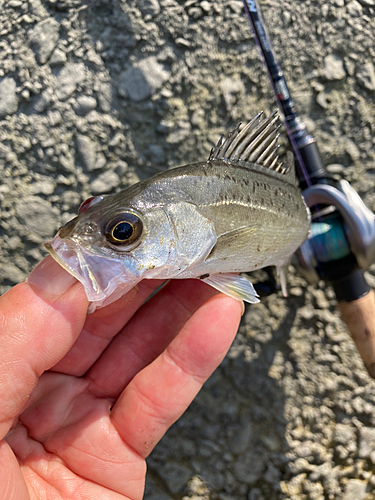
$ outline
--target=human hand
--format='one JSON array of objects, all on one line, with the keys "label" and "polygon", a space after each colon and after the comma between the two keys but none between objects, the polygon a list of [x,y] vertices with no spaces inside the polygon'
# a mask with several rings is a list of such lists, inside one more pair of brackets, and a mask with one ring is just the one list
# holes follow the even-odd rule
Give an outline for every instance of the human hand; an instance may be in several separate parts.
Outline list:
[{"label": "human hand", "polygon": [[181,416],[206,380],[223,359],[237,330],[241,313],[241,304],[196,280],[173,280],[145,304],[145,300],[162,282],[146,280],[113,304],[86,317],[88,303],[82,286],[48,256],[31,274],[28,280],[16,286],[0,298],[0,440],[0,469],[2,473],[0,484],[0,499],[5,500],[70,499],[135,500],[143,497],[146,468],[145,459],[170,426]]}]

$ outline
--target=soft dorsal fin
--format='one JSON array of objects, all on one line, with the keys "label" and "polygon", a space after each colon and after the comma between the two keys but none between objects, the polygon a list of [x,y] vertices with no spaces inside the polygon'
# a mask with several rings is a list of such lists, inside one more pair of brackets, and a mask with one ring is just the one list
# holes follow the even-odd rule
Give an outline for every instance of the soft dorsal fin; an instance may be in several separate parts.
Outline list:
[{"label": "soft dorsal fin", "polygon": [[257,164],[285,175],[289,177],[291,170],[294,177],[294,168],[290,168],[290,164],[285,167],[280,161],[277,153],[280,146],[277,143],[280,125],[277,124],[279,117],[279,113],[276,109],[269,117],[263,119],[263,112],[260,113],[252,120],[240,131],[240,124],[230,133],[224,141],[222,136],[214,149],[211,150],[209,160],[220,160],[237,162],[238,161]]}]

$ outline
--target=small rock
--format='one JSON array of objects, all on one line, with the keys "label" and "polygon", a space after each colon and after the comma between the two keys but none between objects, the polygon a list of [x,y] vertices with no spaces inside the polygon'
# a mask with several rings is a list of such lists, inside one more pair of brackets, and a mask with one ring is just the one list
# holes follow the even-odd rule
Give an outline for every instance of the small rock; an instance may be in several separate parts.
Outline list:
[{"label": "small rock", "polygon": [[49,195],[53,193],[55,188],[54,184],[51,180],[47,179],[40,181],[31,184],[31,194],[40,194]]},{"label": "small rock", "polygon": [[344,0],[333,0],[333,2],[336,6],[341,7],[343,7],[345,5]]},{"label": "small rock", "polygon": [[329,307],[329,303],[324,292],[321,290],[317,289],[313,291],[314,299],[315,297],[317,307],[321,309],[326,309]]},{"label": "small rock", "polygon": [[363,15],[363,9],[360,3],[356,0],[352,0],[347,6],[347,8],[348,12],[351,17],[359,17]]},{"label": "small rock", "polygon": [[2,269],[1,275],[2,279],[5,275],[8,280],[14,283],[19,283],[25,279],[25,272],[20,269],[11,262],[7,262],[6,269]]},{"label": "small rock", "polygon": [[81,159],[86,167],[89,171],[94,169],[95,165],[96,155],[96,145],[89,137],[82,135],[78,135],[76,139],[77,149]]},{"label": "small rock", "polygon": [[348,425],[341,424],[337,424],[333,434],[333,439],[334,443],[339,444],[346,445],[351,442],[356,440],[356,434],[354,429]]},{"label": "small rock", "polygon": [[357,479],[350,479],[347,484],[345,490],[342,500],[362,500],[367,496],[366,487],[366,483]]},{"label": "small rock", "polygon": [[106,193],[111,191],[119,185],[120,179],[118,175],[114,172],[110,171],[106,171],[99,175],[91,184],[91,192],[95,195]]},{"label": "small rock", "polygon": [[137,4],[137,8],[141,11],[144,16],[148,15],[155,16],[160,13],[160,5],[158,1],[159,0],[138,0]]},{"label": "small rock", "polygon": [[345,150],[352,160],[353,161],[355,161],[359,159],[360,157],[360,152],[358,148],[355,144],[354,142],[349,139],[347,139],[345,145]]},{"label": "small rock", "polygon": [[54,18],[48,18],[38,23],[31,31],[29,39],[31,48],[33,49],[36,55],[36,58],[39,64],[45,64],[48,60],[54,49],[59,39],[59,24]]},{"label": "small rock", "polygon": [[85,78],[85,65],[82,63],[67,63],[61,70],[57,78],[56,94],[59,100],[64,101],[74,93],[76,89],[78,84],[83,82]]},{"label": "small rock", "polygon": [[248,500],[264,500],[264,496],[262,494],[261,490],[258,488],[252,488],[249,493],[248,496]]},{"label": "small rock", "polygon": [[34,235],[40,237],[41,240],[52,237],[58,226],[57,212],[49,202],[38,196],[29,196],[19,201],[16,206],[16,215],[19,220],[21,225]]},{"label": "small rock", "polygon": [[289,11],[285,10],[283,10],[282,14],[281,18],[282,17],[283,24],[286,25],[290,24],[291,20],[291,13]]},{"label": "small rock", "polygon": [[152,95],[155,91],[159,89],[170,76],[170,72],[164,69],[162,65],[158,63],[156,57],[152,56],[141,60],[137,66],[131,67],[120,74],[118,87],[120,95],[128,95],[134,101],[141,101]]},{"label": "small rock", "polygon": [[327,171],[332,174],[341,174],[345,169],[344,165],[340,164],[331,164],[326,166],[327,170]]},{"label": "small rock", "polygon": [[359,85],[360,85],[364,88],[371,91],[375,91],[375,70],[373,65],[370,61],[361,67],[356,74],[356,77],[358,81]]},{"label": "small rock", "polygon": [[58,49],[55,49],[49,61],[50,66],[57,66],[65,64],[66,60],[67,62],[67,57],[64,51],[61,50],[57,48]]},{"label": "small rock", "polygon": [[206,0],[204,0],[200,2],[200,6],[203,11],[207,13],[210,11],[211,7],[211,3]]},{"label": "small rock", "polygon": [[82,95],[77,98],[76,103],[74,107],[75,111],[78,115],[84,115],[96,108],[97,104],[97,102],[95,98],[90,96]]},{"label": "small rock", "polygon": [[230,430],[230,434],[229,438],[228,443],[230,449],[233,453],[238,454],[243,453],[247,449],[252,433],[252,426],[250,420],[245,421],[240,425],[239,423],[237,426]]},{"label": "small rock", "polygon": [[19,236],[15,235],[11,237],[10,237],[8,241],[7,242],[7,247],[12,250],[16,250],[15,249],[20,247],[21,245],[21,239]]},{"label": "small rock", "polygon": [[227,109],[231,110],[236,100],[236,94],[243,93],[244,91],[244,85],[242,81],[238,78],[231,78],[227,77],[221,81],[219,85],[221,89]]},{"label": "small rock", "polygon": [[198,127],[202,127],[202,126],[204,122],[204,118],[205,114],[203,109],[200,108],[196,110],[192,113],[191,120],[192,125]]},{"label": "small rock", "polygon": [[107,161],[105,155],[101,152],[99,152],[96,157],[96,159],[95,164],[93,169],[96,170],[101,169],[105,166]]},{"label": "small rock", "polygon": [[323,76],[328,80],[340,80],[344,78],[346,74],[344,67],[343,60],[338,56],[334,54],[330,54],[324,58],[324,68],[322,72],[322,76]]},{"label": "small rock", "polygon": [[165,154],[164,150],[161,146],[156,144],[153,144],[149,146],[148,151],[150,156],[150,160],[155,163],[158,164],[165,162]]},{"label": "small rock", "polygon": [[238,480],[250,486],[256,483],[260,477],[262,477],[265,468],[264,457],[257,452],[250,452],[249,452],[241,456],[241,459],[235,462],[233,470],[235,475]]},{"label": "small rock", "polygon": [[[187,48],[191,46],[191,42],[190,41],[185,39],[186,38],[179,37],[175,39],[175,41],[176,45]],[[168,96],[166,97],[170,97],[172,96]]]},{"label": "small rock", "polygon": [[243,9],[244,7],[242,2],[238,0],[230,0],[228,4],[231,9],[234,13],[239,14],[243,12]]},{"label": "small rock", "polygon": [[166,483],[169,490],[172,494],[178,493],[187,483],[191,475],[191,471],[184,466],[174,462],[167,462],[159,468],[158,472],[162,478]]},{"label": "small rock", "polygon": [[322,107],[323,109],[327,109],[329,104],[328,100],[327,99],[327,94],[324,92],[319,92],[316,97],[316,101],[318,105]]},{"label": "small rock", "polygon": [[39,113],[41,113],[45,111],[49,105],[53,97],[53,93],[51,88],[46,88],[34,104],[34,110]]},{"label": "small rock", "polygon": [[359,430],[359,458],[368,458],[375,449],[375,428],[364,427]]},{"label": "small rock", "polygon": [[127,173],[129,169],[128,165],[125,161],[119,160],[116,165],[115,171],[120,178],[121,178]]},{"label": "small rock", "polygon": [[359,1],[362,5],[370,7],[375,6],[375,0],[359,0]]},{"label": "small rock", "polygon": [[49,111],[47,117],[48,115],[48,119],[51,125],[52,126],[59,125],[57,124],[61,123],[62,117],[59,111],[55,110],[57,111]]},{"label": "small rock", "polygon": [[104,82],[99,83],[99,88],[97,94],[98,99],[101,110],[107,113],[111,111],[112,101],[112,88],[110,83]]},{"label": "small rock", "polygon": [[16,83],[14,79],[9,77],[6,77],[1,80],[0,85],[0,118],[16,113],[18,108],[18,101],[16,93]]}]

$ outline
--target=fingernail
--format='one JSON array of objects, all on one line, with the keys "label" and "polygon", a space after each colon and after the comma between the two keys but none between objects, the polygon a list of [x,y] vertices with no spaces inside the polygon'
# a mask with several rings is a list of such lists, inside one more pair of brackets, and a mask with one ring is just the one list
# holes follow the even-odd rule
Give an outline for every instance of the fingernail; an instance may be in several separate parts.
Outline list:
[{"label": "fingernail", "polygon": [[64,269],[50,256],[49,256],[37,265],[26,280],[29,284],[36,287],[45,293],[52,296],[61,296],[71,288],[78,281]]}]

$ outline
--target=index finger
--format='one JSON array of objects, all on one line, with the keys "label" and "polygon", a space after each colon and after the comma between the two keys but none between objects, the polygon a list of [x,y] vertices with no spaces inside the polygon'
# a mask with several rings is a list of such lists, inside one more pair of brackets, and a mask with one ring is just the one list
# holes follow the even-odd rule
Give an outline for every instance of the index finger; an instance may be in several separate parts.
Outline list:
[{"label": "index finger", "polygon": [[13,420],[22,408],[36,385],[39,376],[58,362],[72,346],[79,334],[85,321],[88,305],[87,297],[81,284],[50,257],[46,257],[34,270],[26,281],[17,285],[0,297],[0,438],[6,434]]}]

